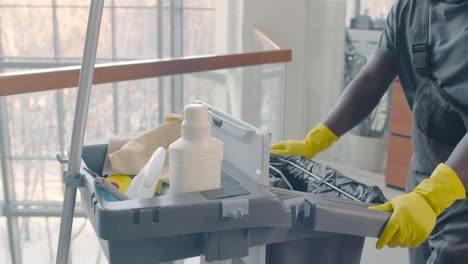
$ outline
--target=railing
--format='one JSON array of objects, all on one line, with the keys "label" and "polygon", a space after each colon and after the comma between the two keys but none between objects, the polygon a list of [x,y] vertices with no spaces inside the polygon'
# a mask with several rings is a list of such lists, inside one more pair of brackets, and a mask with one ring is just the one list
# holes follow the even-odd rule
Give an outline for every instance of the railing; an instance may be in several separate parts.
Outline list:
[{"label": "railing", "polygon": [[[0,216],[7,217],[8,236],[17,242],[10,244],[10,250],[21,248],[18,227],[12,219],[38,219],[44,217],[59,217],[61,213],[61,202],[48,195],[33,197],[24,195],[21,188],[28,188],[15,186],[14,182],[38,182],[47,186],[42,188],[58,194],[62,186],[59,165],[53,159],[53,154],[66,151],[68,133],[70,129],[68,123],[73,102],[73,90],[78,84],[79,66],[64,67],[0,74],[0,156],[4,201],[0,201]],[[156,77],[170,76],[186,74],[192,82],[193,77],[207,79],[216,84],[208,93],[218,93],[219,84],[225,85],[234,90],[243,90],[242,99],[248,107],[242,115],[257,120],[262,113],[253,113],[251,108],[263,103],[256,99],[252,99],[252,94],[257,94],[261,90],[274,91],[262,102],[268,106],[263,111],[263,116],[280,119],[279,115],[272,114],[272,108],[278,114],[283,101],[275,99],[283,96],[282,92],[284,83],[284,63],[291,61],[293,51],[282,48],[259,29],[253,28],[253,35],[263,51],[224,55],[211,55],[165,59],[136,60],[120,62],[97,64],[94,77],[94,84],[109,84],[113,91],[120,89],[116,83],[121,82],[138,83],[132,80],[148,79],[152,81],[149,86],[157,83],[158,92],[162,92],[159,84],[164,82],[163,78],[158,78],[157,82],[153,82]],[[57,124],[54,116],[49,116],[53,107],[44,112],[25,111],[21,108],[12,108],[7,102],[36,99],[36,95],[29,97],[29,93],[37,93],[37,98],[45,99],[45,104],[56,105],[57,115]],[[12,151],[10,146],[26,140],[31,144],[40,141],[54,142],[54,146],[42,149],[43,144],[35,150],[22,152]],[[27,122],[26,127],[34,127],[22,135],[18,135],[22,115],[31,115],[31,114],[55,120],[45,125],[39,119],[32,124]],[[56,125],[58,127],[48,139],[43,136],[28,136],[30,131]],[[38,165],[57,168],[52,171],[37,173],[33,168]],[[114,113],[125,112],[130,121],[136,114],[123,106],[119,111],[114,109]],[[149,102],[159,106],[166,97],[158,93],[158,100]],[[74,217],[86,217],[82,209],[78,206]],[[110,89],[99,91],[103,86],[97,86],[94,93],[108,93]],[[113,100],[113,106],[122,100],[126,102],[125,95]],[[26,149],[28,144],[21,144],[21,149]],[[88,121],[93,122],[92,114]],[[272,79],[276,80],[272,88]],[[14,178],[21,174],[22,178]],[[15,143],[9,144],[10,139]],[[187,98],[186,102],[194,98]],[[49,178],[54,178],[52,183]],[[234,83],[228,83],[233,79]],[[54,225],[53,219],[50,224]],[[240,82],[238,76],[242,77]],[[50,230],[59,229],[55,227]],[[46,91],[56,91],[51,93]]]},{"label": "railing", "polygon": [[[276,50],[224,55],[210,55],[169,59],[140,60],[125,62],[98,64],[96,66],[93,84],[99,84],[110,83],[141,79],[174,75],[250,66],[287,62],[291,61],[292,53],[291,49],[282,49],[273,41],[257,28],[253,28],[253,33],[260,41]],[[80,66],[72,66],[49,69],[9,73],[0,74],[0,96],[4,96],[74,87],[78,85]]]}]

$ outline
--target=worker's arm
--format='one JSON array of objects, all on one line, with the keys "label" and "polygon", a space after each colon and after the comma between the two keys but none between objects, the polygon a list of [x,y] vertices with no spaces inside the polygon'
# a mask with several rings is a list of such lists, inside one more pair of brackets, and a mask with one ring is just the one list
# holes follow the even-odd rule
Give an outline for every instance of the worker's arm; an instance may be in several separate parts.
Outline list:
[{"label": "worker's arm", "polygon": [[467,191],[468,189],[468,132],[460,142],[459,142],[447,161],[446,160],[446,164],[454,170],[457,174],[464,186]]},{"label": "worker's arm", "polygon": [[339,137],[347,132],[366,118],[376,106],[397,74],[394,64],[389,60],[379,56],[373,56],[354,80],[348,85],[338,101],[323,123],[326,126]]},{"label": "worker's arm", "polygon": [[286,140],[272,146],[272,152],[277,154],[286,155],[296,154],[311,158],[315,156],[315,154],[328,148],[342,135],[348,131],[364,119],[374,109],[392,81],[395,77],[395,70],[394,63],[386,57],[377,55],[372,57],[358,76],[349,84],[333,109],[324,122],[319,124],[313,129],[308,134],[304,140]]},{"label": "worker's arm", "polygon": [[433,172],[430,178],[424,180],[410,193],[399,196],[382,205],[370,207],[370,208],[384,211],[393,212],[377,243],[377,248],[381,248],[386,245],[393,247],[399,246],[410,247],[414,247],[418,246],[426,239],[433,229],[436,223],[436,219],[445,209],[449,207],[457,200],[466,199],[466,189],[468,189],[468,132],[460,142],[459,142],[447,161],[439,164]]},{"label": "worker's arm", "polygon": [[370,60],[359,74],[347,87],[335,106],[327,117],[324,122],[319,124],[307,134],[304,140],[286,140],[272,146],[272,152],[277,154],[286,155],[301,155],[311,159],[318,153],[328,148],[344,134],[358,124],[368,116],[378,103],[381,98],[396,75],[396,59],[395,38],[396,27],[395,18],[397,11],[399,1],[396,0],[388,16],[384,32],[382,34],[374,56]]}]

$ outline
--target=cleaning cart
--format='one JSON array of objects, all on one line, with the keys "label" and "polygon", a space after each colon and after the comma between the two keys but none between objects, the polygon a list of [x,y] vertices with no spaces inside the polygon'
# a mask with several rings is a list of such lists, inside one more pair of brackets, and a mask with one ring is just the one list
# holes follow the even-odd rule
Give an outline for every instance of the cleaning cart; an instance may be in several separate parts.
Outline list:
[{"label": "cleaning cart", "polygon": [[77,188],[81,193],[82,203],[107,258],[113,264],[125,263],[144,264],[160,263],[202,255],[207,262],[231,259],[233,263],[303,263],[303,261],[321,263],[359,263],[365,237],[377,237],[391,214],[385,212],[369,210],[366,203],[338,200],[307,193],[269,187],[269,170],[270,142],[268,134],[248,124],[223,113],[208,105],[213,136],[224,142],[224,159],[222,163],[222,188],[207,191],[164,195],[151,198],[121,201],[109,200],[96,185],[91,171],[101,175],[108,144],[103,142],[83,146],[84,134],[103,6],[103,0],[93,0],[91,6],[80,78],[68,168],[64,178],[66,186],[57,257],[57,264],[67,263]]}]

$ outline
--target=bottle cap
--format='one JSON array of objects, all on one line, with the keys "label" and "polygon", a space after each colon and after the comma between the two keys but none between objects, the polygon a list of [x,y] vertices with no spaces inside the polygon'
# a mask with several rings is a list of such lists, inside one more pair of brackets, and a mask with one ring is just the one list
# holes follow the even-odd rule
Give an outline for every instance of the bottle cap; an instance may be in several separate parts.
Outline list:
[{"label": "bottle cap", "polygon": [[199,104],[190,104],[185,107],[184,114],[184,120],[182,124],[182,137],[186,139],[205,137],[211,135],[211,125],[209,120],[208,109],[206,106]]}]

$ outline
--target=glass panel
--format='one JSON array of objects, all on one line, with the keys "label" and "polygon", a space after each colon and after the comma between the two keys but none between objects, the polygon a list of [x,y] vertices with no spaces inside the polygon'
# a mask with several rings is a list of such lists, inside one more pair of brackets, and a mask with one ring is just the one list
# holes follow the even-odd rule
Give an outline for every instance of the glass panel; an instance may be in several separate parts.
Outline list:
[{"label": "glass panel", "polygon": [[[51,91],[29,94],[25,94],[7,97],[7,102],[11,151],[11,158],[15,182],[16,196],[18,200],[47,200],[62,201],[62,178],[61,167],[55,159],[55,155],[61,152],[61,147],[68,148],[71,138],[71,131],[73,124],[74,107],[76,103],[76,89],[66,89],[60,92],[63,96],[63,103],[57,106],[57,91]],[[113,132],[112,122],[113,118],[112,84],[96,85],[92,92],[89,111],[88,127],[86,133],[86,138],[92,139],[109,137]],[[64,120],[59,120],[58,111],[64,111]],[[64,146],[59,146],[61,136],[64,140]],[[58,131],[62,126],[65,131]]]},{"label": "glass panel", "polygon": [[19,220],[20,237],[22,250],[22,263],[35,263],[39,258],[42,263],[53,263],[55,255],[56,249],[53,242],[58,236],[57,230],[60,223],[59,218],[35,218],[21,217]]},{"label": "glass panel", "polygon": [[183,52],[184,56],[190,56],[204,54],[210,54],[214,53],[215,47],[215,29],[216,27],[215,10],[207,10],[185,9],[184,12],[184,31],[183,42],[184,50]]},{"label": "glass panel", "polygon": [[[157,9],[139,9],[117,8],[116,11],[116,33],[115,37],[116,53],[118,57],[145,58],[156,58],[157,56],[158,45],[157,22],[158,21],[157,14]],[[166,27],[163,27],[163,31],[170,30]]]},{"label": "glass panel", "polygon": [[162,57],[166,58],[171,56],[172,47],[171,40],[172,31],[171,30],[171,10],[169,9],[164,9],[162,13],[163,13],[163,21],[162,30],[161,35],[162,33],[162,39],[161,41],[163,46],[162,49],[163,50]]},{"label": "glass panel", "polygon": [[[83,52],[86,29],[89,11],[88,8],[57,8],[57,15],[59,35],[59,56],[81,58]],[[112,42],[110,13],[107,8],[103,13],[97,54],[98,57],[110,58],[112,55]],[[76,63],[79,64],[80,60]]]},{"label": "glass panel", "polygon": [[[57,6],[67,6],[80,7],[84,7],[88,8],[90,3],[89,1],[77,0],[55,0]],[[111,6],[112,2],[111,0],[105,0],[104,2],[104,6]],[[50,2],[52,0],[49,0],[49,4]]]},{"label": "glass panel", "polygon": [[[97,138],[105,138],[109,136],[113,133],[114,129],[112,125],[113,123],[113,101],[112,84],[103,84],[101,85],[94,85],[91,93],[88,111],[87,127],[86,129],[85,140],[93,140]],[[65,141],[65,145],[67,148],[70,146],[76,102],[77,88],[67,89],[63,90],[63,104],[62,108],[64,112],[64,118],[63,122],[64,126],[64,131],[63,136]]]},{"label": "glass panel", "polygon": [[28,94],[22,94],[10,97],[6,97],[8,109],[7,108],[9,123],[12,154],[18,156],[30,156],[34,154],[39,156],[43,156],[47,153],[58,148],[58,144],[55,138],[57,138],[57,119],[53,118],[56,111],[55,97],[56,91],[49,91],[45,92]]},{"label": "glass panel", "polygon": [[[119,133],[141,132],[158,125],[160,119],[159,106],[159,79],[146,79],[136,81],[122,82],[118,84],[119,102],[118,106],[119,110]],[[170,100],[164,100],[169,104]]]},{"label": "glass panel", "polygon": [[54,115],[56,107],[55,102],[55,91],[31,94],[25,94],[6,98],[7,106],[7,114],[10,139],[10,145],[11,157],[7,157],[11,161],[13,177],[15,181],[16,198],[20,200],[45,200],[49,199],[58,200],[59,198],[54,195],[55,192],[61,190],[60,186],[61,179],[57,164],[54,160],[55,153],[59,153],[57,122],[56,115]]},{"label": "glass panel", "polygon": [[215,8],[216,2],[215,0],[184,0],[184,2],[183,2],[185,7],[189,7],[204,8]]},{"label": "glass panel", "polygon": [[157,5],[157,0],[114,0],[115,5],[122,6],[149,6],[149,7],[153,6],[153,7]]},{"label": "glass panel", "polygon": [[[26,5],[7,1],[0,5],[0,14],[2,18],[2,26],[1,37],[0,54],[7,56],[14,56],[14,61],[23,61],[22,68],[38,68],[49,67],[43,62],[58,61],[52,67],[65,63],[79,64],[81,60],[89,8],[89,3],[82,4],[82,1],[70,0],[56,1],[57,9],[57,25],[58,33],[54,42],[54,22],[52,0],[38,2],[41,6],[31,7],[32,1],[28,1]],[[102,20],[98,50],[98,61],[114,59],[143,58],[158,58],[158,45],[162,45],[162,57],[168,57],[171,53],[171,32],[176,29],[171,28],[171,10],[167,1],[163,1],[165,6],[162,12],[163,25],[158,27],[158,0],[148,1],[114,0],[115,8],[111,8],[112,2],[107,1]],[[183,55],[196,55],[213,53],[215,40],[215,1],[192,1],[184,2],[184,22],[182,26],[184,46]],[[57,43],[57,53],[54,53],[55,47],[53,43]],[[112,26],[112,14],[116,16]],[[158,28],[161,29],[161,35],[158,34]]]},{"label": "glass panel", "polygon": [[18,0],[2,0],[2,5],[15,5],[19,6],[28,5],[50,5],[51,0],[21,0],[21,2],[19,5]]},{"label": "glass panel", "polygon": [[260,109],[261,123],[257,126],[260,128],[271,133],[271,142],[279,142],[283,137],[283,123],[284,104],[285,78],[286,64],[282,63],[280,64],[272,64],[261,66],[262,70],[261,86],[262,92],[262,96]]},{"label": "glass panel", "polygon": [[6,222],[6,218],[2,217],[0,217],[0,262],[2,263],[9,264],[11,263],[11,259],[10,257],[8,235]]},{"label": "glass panel", "polygon": [[201,100],[223,111],[227,111],[227,76],[232,72],[228,70],[219,70],[221,71],[204,72],[200,73],[188,74],[184,75],[184,103],[187,104],[194,102],[196,100]]},{"label": "glass panel", "polygon": [[[94,86],[91,94],[89,108],[88,113],[89,117],[87,121],[87,127],[85,140],[89,140],[100,139],[106,138],[113,134],[113,111],[112,84],[105,84]],[[72,115],[71,120],[75,117],[73,112],[69,113]]]},{"label": "glass panel", "polygon": [[[57,240],[60,222],[60,218],[33,218],[19,217],[20,236],[22,249],[22,263],[39,263],[37,260],[40,259],[40,263],[54,263],[57,249]],[[70,258],[72,263],[86,263],[101,264],[108,263],[93,232],[92,227],[88,220],[84,218],[75,218],[74,223],[71,241],[72,245],[70,251]],[[6,264],[11,264],[5,218],[0,218],[0,262]]]},{"label": "glass panel", "polygon": [[[70,255],[73,263],[84,263],[101,264],[108,263],[107,259],[102,251],[91,224],[87,219],[83,218],[78,218],[74,220]],[[59,230],[59,222],[57,222],[57,230]],[[57,235],[58,238],[58,232]]]},{"label": "glass panel", "polygon": [[[64,89],[60,91],[62,96],[63,104],[58,106],[57,110],[63,111],[63,122],[62,120],[63,130],[61,135],[64,141],[64,145],[68,153],[68,148],[71,142],[72,129],[76,102],[77,92],[77,88],[71,88],[69,89]],[[93,90],[96,89],[97,86],[93,86]]]},{"label": "glass panel", "polygon": [[272,142],[276,142],[280,140],[282,136],[283,112],[283,100],[285,64],[270,64],[257,66],[245,67],[241,69],[234,69],[188,74],[184,75],[184,104],[188,104],[196,100],[201,100],[237,118],[245,121],[259,128],[272,134]]},{"label": "glass panel", "polygon": [[53,56],[53,37],[52,14],[52,8],[37,8],[19,7],[15,8],[11,7],[2,7],[0,10],[0,16],[2,19],[1,44],[0,48],[4,48],[0,52],[3,56]]},{"label": "glass panel", "polygon": [[[38,152],[29,154],[31,156],[17,156],[13,159],[25,159],[23,160],[16,160],[12,162],[16,199],[19,201],[63,201],[63,186],[61,169],[57,161],[54,160],[54,155],[39,157],[42,159],[49,159],[47,160],[35,160],[35,155]],[[58,153],[56,150],[54,154]]]},{"label": "glass panel", "polygon": [[[4,199],[5,199],[4,195],[3,184],[3,173],[1,159],[0,161],[0,206],[1,208]],[[0,220],[3,219],[1,218],[2,214],[0,212]],[[4,125],[2,124],[0,124],[0,127]],[[1,149],[1,145],[0,147]],[[1,158],[1,155],[0,157]]]},{"label": "glass panel", "polygon": [[[59,235],[60,218],[33,218],[21,217],[19,222],[22,251],[22,259],[23,263],[36,263],[39,258],[41,263],[55,263],[57,244],[56,240]],[[102,252],[95,236],[93,233],[91,225],[87,219],[83,218],[76,218],[74,222],[71,240],[70,257],[72,263],[108,263]]]}]

